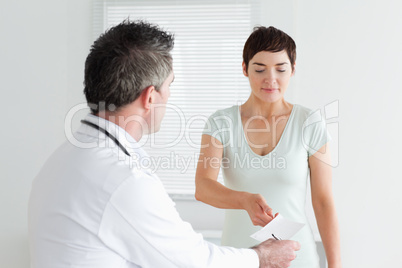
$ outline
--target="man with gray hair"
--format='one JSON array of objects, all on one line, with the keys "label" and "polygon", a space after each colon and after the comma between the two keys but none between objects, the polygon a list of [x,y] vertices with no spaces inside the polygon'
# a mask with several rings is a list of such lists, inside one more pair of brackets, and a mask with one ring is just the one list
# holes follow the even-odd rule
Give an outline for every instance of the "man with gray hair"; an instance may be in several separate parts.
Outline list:
[{"label": "man with gray hair", "polygon": [[131,166],[131,155],[148,156],[138,143],[142,136],[158,131],[165,112],[164,106],[170,95],[169,85],[174,81],[171,52],[173,45],[173,36],[146,22],[132,22],[127,20],[110,29],[94,42],[85,64],[85,95],[92,113],[86,116],[75,135],[78,142],[89,146],[77,146],[68,141],[59,147],[48,160],[33,182],[29,205],[29,238],[32,268],[92,267],[100,268],[123,267],[149,267],[153,268],[186,267],[288,267],[300,246],[297,242],[268,240],[250,249],[239,249],[227,247],[220,247],[206,241],[181,219],[158,177],[149,170]]}]

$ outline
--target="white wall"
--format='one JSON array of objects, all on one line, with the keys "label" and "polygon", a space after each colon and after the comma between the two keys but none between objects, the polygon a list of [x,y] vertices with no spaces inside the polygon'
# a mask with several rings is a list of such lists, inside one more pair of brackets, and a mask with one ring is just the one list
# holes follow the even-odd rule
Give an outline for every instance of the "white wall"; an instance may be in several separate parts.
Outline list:
[{"label": "white wall", "polygon": [[32,179],[51,152],[64,140],[64,117],[68,109],[76,103],[83,102],[82,89],[84,61],[92,41],[91,25],[92,21],[91,0],[41,0],[37,1],[22,0],[18,1],[0,1],[0,66],[2,102],[1,109],[2,120],[1,125],[0,212],[0,267],[15,268],[28,267],[27,226],[27,203]]},{"label": "white wall", "polygon": [[399,240],[402,236],[402,219],[400,215],[402,200],[402,176],[400,171],[402,143],[400,138],[402,109],[402,37],[401,33],[402,21],[401,11],[402,5],[397,1],[321,1],[306,0],[298,2],[296,38],[298,46],[298,51],[296,95],[300,102],[313,107],[319,107],[339,99],[339,149],[339,164],[334,170],[334,192],[340,221],[344,267],[402,267]]},{"label": "white wall", "polygon": [[[339,163],[334,169],[334,189],[341,229],[344,267],[364,267],[369,268],[401,266],[402,262],[399,256],[402,220],[399,214],[402,197],[399,192],[402,187],[402,177],[399,172],[400,153],[402,149],[400,119],[402,112],[401,64],[402,60],[401,6],[393,1],[343,1],[264,1],[264,8],[261,12],[266,16],[265,24],[271,24],[286,31],[294,37],[298,46],[297,72],[288,93],[289,100],[308,106],[320,108],[334,101],[339,101],[339,117],[333,121],[339,125],[339,146],[333,149],[339,151]],[[3,1],[0,5],[0,68],[2,100],[1,163],[0,212],[0,267],[22,268],[28,266],[27,229],[27,203],[31,181],[47,157],[64,139],[64,117],[71,107],[84,101],[82,94],[83,65],[92,41],[91,25],[92,21],[91,0],[45,0],[35,1],[21,0],[17,1]],[[184,218],[192,222],[197,229],[208,229],[221,228],[222,213],[205,213],[205,218],[199,217],[202,206],[195,206],[193,218],[191,211],[191,202],[182,200],[178,207],[183,210]]]}]

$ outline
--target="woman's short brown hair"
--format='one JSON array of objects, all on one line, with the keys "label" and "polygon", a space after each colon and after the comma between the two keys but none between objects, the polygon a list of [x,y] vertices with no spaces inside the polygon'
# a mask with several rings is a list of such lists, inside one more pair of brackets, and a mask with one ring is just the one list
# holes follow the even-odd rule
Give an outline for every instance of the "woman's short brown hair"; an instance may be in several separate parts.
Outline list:
[{"label": "woman's short brown hair", "polygon": [[255,27],[252,33],[247,40],[244,46],[243,53],[243,60],[246,66],[246,72],[248,69],[249,61],[253,58],[255,54],[262,51],[279,52],[285,50],[289,58],[293,72],[296,58],[296,45],[293,39],[288,35],[284,32],[274,27],[270,26],[270,27],[259,26]]}]

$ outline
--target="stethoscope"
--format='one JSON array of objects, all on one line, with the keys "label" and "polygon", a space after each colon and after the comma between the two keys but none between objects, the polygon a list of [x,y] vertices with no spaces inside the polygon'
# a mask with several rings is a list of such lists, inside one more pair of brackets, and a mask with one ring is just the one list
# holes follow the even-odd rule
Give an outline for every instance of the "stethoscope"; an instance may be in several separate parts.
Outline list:
[{"label": "stethoscope", "polygon": [[85,120],[81,120],[81,124],[82,123],[94,128],[103,133],[115,142],[115,144],[119,146],[127,156],[130,156],[129,152],[125,149],[123,145],[112,135],[106,130],[102,128],[95,124]]}]

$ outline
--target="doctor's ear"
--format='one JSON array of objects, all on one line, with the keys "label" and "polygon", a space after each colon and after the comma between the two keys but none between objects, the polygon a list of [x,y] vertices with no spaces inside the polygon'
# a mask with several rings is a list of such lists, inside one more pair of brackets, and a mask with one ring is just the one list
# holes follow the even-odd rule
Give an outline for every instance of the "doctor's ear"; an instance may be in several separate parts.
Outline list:
[{"label": "doctor's ear", "polygon": [[154,101],[154,92],[156,92],[156,90],[154,86],[149,86],[143,90],[140,96],[141,102],[144,108],[148,110],[151,108],[151,105]]}]

